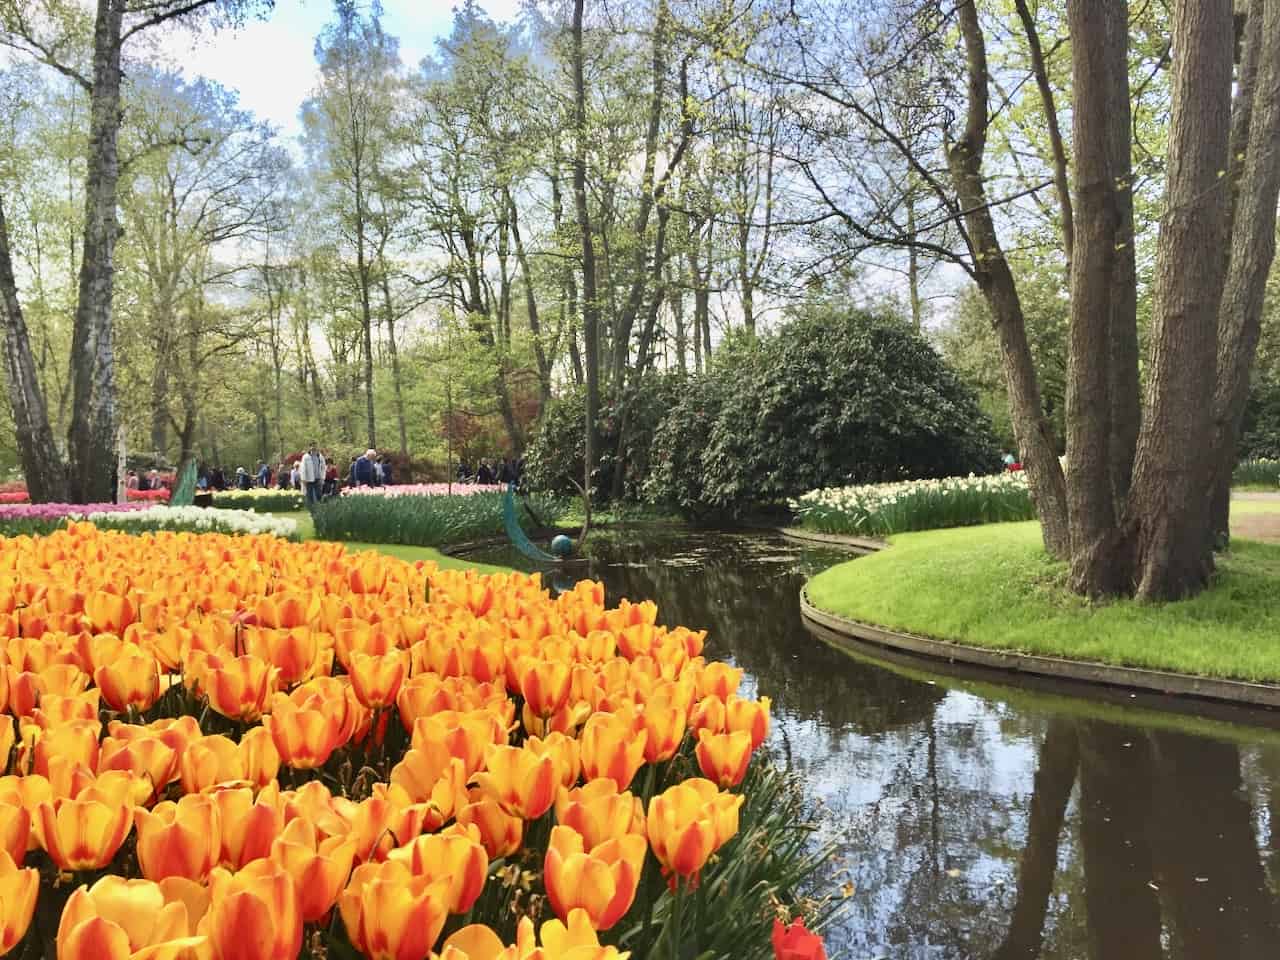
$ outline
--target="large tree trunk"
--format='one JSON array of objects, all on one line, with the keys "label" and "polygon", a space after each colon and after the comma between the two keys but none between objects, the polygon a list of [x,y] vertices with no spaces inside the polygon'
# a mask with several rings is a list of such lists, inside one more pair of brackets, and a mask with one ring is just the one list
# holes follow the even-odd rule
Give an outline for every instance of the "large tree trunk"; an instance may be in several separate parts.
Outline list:
[{"label": "large tree trunk", "polygon": [[1155,294],[1156,305],[1144,418],[1140,433],[1129,506],[1136,561],[1133,579],[1138,597],[1154,600],[1175,599],[1200,591],[1213,571],[1212,528],[1208,499],[1213,475],[1213,408],[1218,315],[1226,270],[1222,252],[1226,243],[1228,143],[1234,38],[1231,0],[1183,0],[1175,4],[1173,21],[1172,120],[1169,139],[1166,205],[1158,243]]},{"label": "large tree trunk", "polygon": [[973,258],[975,279],[990,308],[1002,356],[1014,430],[1039,515],[1045,548],[1054,557],[1067,558],[1070,546],[1065,482],[1051,425],[1045,416],[1025,327],[1025,321],[1014,278],[1002,250],[986,195],[982,168],[988,121],[988,73],[985,43],[974,0],[959,5],[957,12],[965,47],[968,97],[967,118],[962,139],[948,146],[947,159]]},{"label": "large tree trunk", "polygon": [[599,447],[597,427],[600,397],[599,311],[594,246],[586,189],[586,166],[587,144],[583,30],[584,0],[575,0],[572,27],[572,43],[575,119],[575,143],[573,165],[573,181],[576,217],[581,237],[583,281],[582,296],[582,311],[586,389],[586,404],[584,486],[589,509],[592,476]]},{"label": "large tree trunk", "polygon": [[1127,363],[1137,369],[1133,359],[1113,354],[1113,344],[1127,337],[1126,325],[1134,325],[1127,311],[1133,295],[1127,60],[1128,10],[1125,0],[1074,3],[1067,9],[1071,36],[1089,40],[1073,44],[1075,220],[1071,262],[1071,314],[1067,387],[1068,495],[1071,541],[1071,580],[1074,590],[1093,597],[1129,592],[1132,572],[1124,554],[1121,523],[1124,501],[1116,499],[1112,471],[1115,431],[1126,426],[1116,422],[1118,403],[1111,390],[1121,379],[1117,368]]},{"label": "large tree trunk", "polygon": [[28,332],[19,301],[12,263],[2,197],[0,197],[0,317],[3,321],[4,364],[9,398],[14,419],[18,448],[30,499],[35,503],[66,500],[66,471],[55,445],[44,396],[38,380]]},{"label": "large tree trunk", "polygon": [[399,443],[399,452],[406,457],[408,452],[407,437],[407,427],[402,388],[402,379],[395,333],[395,318],[385,261],[382,265],[381,284],[384,302],[384,317],[387,329],[388,341],[388,349],[391,361],[394,397]]},{"label": "large tree trunk", "polygon": [[113,308],[114,250],[119,231],[116,206],[119,173],[118,134],[120,119],[122,0],[98,0],[94,37],[93,72],[85,202],[85,227],[71,350],[74,410],[68,437],[70,466],[69,495],[76,502],[108,502],[114,497],[115,480],[116,407],[112,319]]},{"label": "large tree trunk", "polygon": [[1275,146],[1280,142],[1280,3],[1256,0],[1251,4],[1231,139],[1234,197],[1229,265],[1218,320],[1217,375],[1214,399],[1213,481],[1211,507],[1212,530],[1217,544],[1224,544],[1229,536],[1230,482],[1249,389],[1250,371],[1257,349],[1267,277],[1274,257],[1277,201],[1280,196],[1280,157]]}]

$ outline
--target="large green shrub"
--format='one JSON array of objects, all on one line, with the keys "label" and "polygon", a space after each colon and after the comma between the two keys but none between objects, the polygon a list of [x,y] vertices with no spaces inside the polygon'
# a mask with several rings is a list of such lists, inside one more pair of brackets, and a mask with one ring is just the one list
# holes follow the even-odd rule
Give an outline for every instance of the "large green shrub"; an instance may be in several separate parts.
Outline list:
[{"label": "large green shrub", "polygon": [[739,343],[722,350],[708,378],[687,391],[655,433],[651,460],[656,466],[644,488],[647,498],[694,513],[737,512],[748,506],[777,502],[818,487],[983,473],[1000,469],[992,426],[974,396],[929,344],[895,320],[857,312],[814,311],[797,318],[755,344]]},{"label": "large green shrub", "polygon": [[[650,373],[614,399],[604,398],[597,424],[601,447],[593,480],[593,492],[598,500],[621,498],[635,500],[641,497],[641,487],[650,473],[654,433],[672,405],[678,402],[690,382],[682,375]],[[585,389],[577,388],[548,404],[525,451],[525,480],[532,488],[567,495],[576,495],[583,476],[585,449]]]}]

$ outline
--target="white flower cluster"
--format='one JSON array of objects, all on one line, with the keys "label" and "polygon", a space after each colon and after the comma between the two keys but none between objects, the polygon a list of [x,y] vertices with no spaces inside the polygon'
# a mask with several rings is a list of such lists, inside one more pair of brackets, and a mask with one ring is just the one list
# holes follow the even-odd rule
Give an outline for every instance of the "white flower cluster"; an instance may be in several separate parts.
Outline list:
[{"label": "white flower cluster", "polygon": [[99,527],[134,532],[138,531],[213,532],[236,535],[271,535],[295,541],[298,537],[298,526],[296,520],[263,515],[241,510],[225,510],[187,506],[156,506],[143,510],[121,513],[93,512],[85,518]]},{"label": "white flower cluster", "polygon": [[1025,472],[1018,471],[985,476],[956,477],[817,489],[789,502],[804,525],[829,532],[885,534],[913,529],[924,529],[1008,520],[1030,519],[1034,514]]}]

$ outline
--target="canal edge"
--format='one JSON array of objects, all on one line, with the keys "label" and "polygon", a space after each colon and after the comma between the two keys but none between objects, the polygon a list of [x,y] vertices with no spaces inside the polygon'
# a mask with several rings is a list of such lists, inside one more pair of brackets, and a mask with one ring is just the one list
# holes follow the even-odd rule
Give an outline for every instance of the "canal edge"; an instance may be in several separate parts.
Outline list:
[{"label": "canal edge", "polygon": [[994,650],[897,631],[835,615],[813,606],[807,598],[807,583],[799,595],[802,619],[823,627],[840,637],[948,662],[959,662],[1012,674],[1026,674],[1093,685],[1151,692],[1178,697],[1206,699],[1273,709],[1280,708],[1280,685],[1203,677],[1173,672]]},{"label": "canal edge", "polygon": [[776,532],[790,540],[841,547],[860,554],[876,553],[888,547],[888,541],[840,534],[828,534],[797,527],[776,528]]}]

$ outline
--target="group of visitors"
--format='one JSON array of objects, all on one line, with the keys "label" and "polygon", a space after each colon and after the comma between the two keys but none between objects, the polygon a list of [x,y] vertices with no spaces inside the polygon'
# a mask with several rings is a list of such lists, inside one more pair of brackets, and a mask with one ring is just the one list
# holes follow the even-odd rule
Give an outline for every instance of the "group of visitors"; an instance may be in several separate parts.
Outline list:
[{"label": "group of visitors", "polygon": [[[230,475],[220,466],[200,465],[197,478],[197,490],[203,493],[230,490],[275,489],[304,491],[308,505],[338,494],[344,478],[335,462],[329,461],[317,445],[312,443],[302,455],[275,465],[259,460],[252,474],[241,465]],[[345,479],[347,486],[391,486],[395,481],[391,457],[371,449],[352,455]]]},{"label": "group of visitors", "polygon": [[145,472],[141,472],[130,469],[126,475],[126,489],[137,491],[149,491],[166,489],[170,486],[155,468]]},{"label": "group of visitors", "polygon": [[478,466],[473,470],[470,464],[464,460],[460,460],[456,475],[459,482],[482,485],[518,483],[523,473],[523,458],[513,459],[504,456],[500,461],[496,462],[483,458],[479,462]]}]

